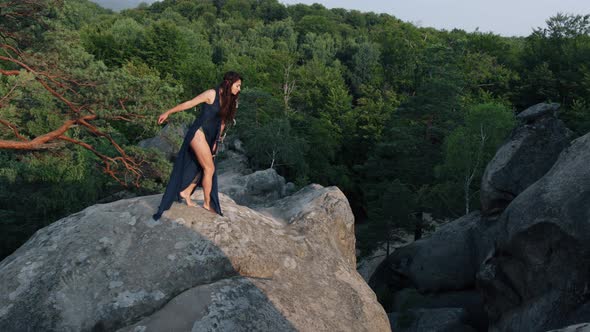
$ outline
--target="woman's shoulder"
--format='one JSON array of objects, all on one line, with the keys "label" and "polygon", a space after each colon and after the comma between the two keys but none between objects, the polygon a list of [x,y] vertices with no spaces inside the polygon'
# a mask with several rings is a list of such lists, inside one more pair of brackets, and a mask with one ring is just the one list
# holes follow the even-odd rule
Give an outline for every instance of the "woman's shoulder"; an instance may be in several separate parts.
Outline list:
[{"label": "woman's shoulder", "polygon": [[216,90],[213,88],[207,90],[202,93],[206,98],[206,103],[211,105],[212,104],[215,102],[216,96]]}]

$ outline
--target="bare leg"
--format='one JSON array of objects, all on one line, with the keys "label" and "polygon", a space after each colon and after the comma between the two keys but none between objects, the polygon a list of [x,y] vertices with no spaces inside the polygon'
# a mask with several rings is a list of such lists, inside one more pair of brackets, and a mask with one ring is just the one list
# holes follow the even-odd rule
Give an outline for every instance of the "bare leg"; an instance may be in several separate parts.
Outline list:
[{"label": "bare leg", "polygon": [[190,206],[196,206],[192,201],[190,197],[191,194],[196,186],[196,184],[195,183],[191,183],[187,188],[180,192],[180,196],[185,199],[187,205]]},{"label": "bare leg", "polygon": [[[210,196],[212,185],[212,179],[215,168],[209,145],[206,140],[203,132],[198,129],[190,144],[197,158],[197,159],[203,170],[202,184],[204,196],[204,201],[203,208],[210,210]],[[194,184],[190,184],[181,194],[181,197],[186,191],[189,196],[194,188]]]}]

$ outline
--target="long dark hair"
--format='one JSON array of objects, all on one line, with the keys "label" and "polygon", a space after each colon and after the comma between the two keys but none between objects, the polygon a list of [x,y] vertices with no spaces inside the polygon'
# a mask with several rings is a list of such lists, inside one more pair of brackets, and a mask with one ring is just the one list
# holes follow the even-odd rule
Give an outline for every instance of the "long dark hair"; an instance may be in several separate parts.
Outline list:
[{"label": "long dark hair", "polygon": [[232,71],[229,71],[224,74],[223,81],[219,84],[220,106],[221,106],[220,115],[223,118],[226,125],[232,125],[235,117],[238,106],[239,92],[235,96],[231,92],[231,86],[237,81],[242,79],[240,75],[236,72]]}]

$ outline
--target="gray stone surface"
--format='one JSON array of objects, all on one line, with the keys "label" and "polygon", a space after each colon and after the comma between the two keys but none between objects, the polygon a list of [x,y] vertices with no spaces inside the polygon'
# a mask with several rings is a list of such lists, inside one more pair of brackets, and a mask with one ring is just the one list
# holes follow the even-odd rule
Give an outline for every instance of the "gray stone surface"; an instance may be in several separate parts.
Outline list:
[{"label": "gray stone surface", "polygon": [[590,323],[580,323],[582,324],[577,324],[558,329],[547,331],[550,332],[590,332]]},{"label": "gray stone surface", "polygon": [[267,169],[258,171],[245,175],[241,175],[229,172],[221,173],[219,177],[219,191],[226,194],[236,201],[238,204],[252,207],[273,202],[286,196],[292,193],[293,187],[286,184],[285,179],[281,176],[273,169]]},{"label": "gray stone surface", "polygon": [[[379,287],[381,283],[387,284],[394,291],[403,288],[401,278],[409,280],[409,286],[414,287],[423,292],[427,291],[431,292],[466,289],[475,285],[475,276],[480,264],[494,245],[494,235],[497,230],[497,225],[480,221],[480,215],[477,211],[441,226],[435,233],[396,250],[379,268],[371,282],[372,287]],[[402,286],[396,290],[396,286]]]},{"label": "gray stone surface", "polygon": [[464,323],[465,319],[465,311],[460,308],[440,308],[436,309],[427,309],[409,310],[402,313],[390,313],[389,316],[392,331],[415,332],[475,332],[475,330]]},{"label": "gray stone surface", "polygon": [[247,158],[244,154],[231,150],[226,150],[222,153],[220,153],[219,157],[215,159],[215,164],[218,174],[219,181],[223,178],[228,178],[236,176],[241,176],[252,173],[252,170],[248,167],[248,163]]},{"label": "gray stone surface", "polygon": [[518,120],[527,121],[532,121],[544,116],[557,117],[557,112],[560,107],[560,103],[540,103],[535,105],[534,105],[521,112],[516,116]]},{"label": "gray stone surface", "polygon": [[234,150],[240,153],[245,154],[246,152],[243,146],[243,144],[241,140],[236,138],[230,141],[230,149]]},{"label": "gray stone surface", "polygon": [[410,309],[426,309],[449,308],[459,308],[464,310],[465,314],[463,321],[466,325],[469,325],[479,331],[487,331],[488,322],[487,315],[484,309],[483,299],[480,293],[474,289],[433,293],[428,293],[422,294],[414,289],[406,288],[394,294],[393,305],[393,310],[398,312]]},{"label": "gray stone surface", "polygon": [[236,138],[232,138],[228,143],[229,148],[219,154],[219,158],[216,162],[216,166],[218,173],[218,181],[219,191],[230,196],[237,204],[253,207],[260,205],[271,203],[295,192],[295,187],[293,183],[288,182],[273,169],[261,170],[254,172],[248,167],[248,162],[241,141]]},{"label": "gray stone surface", "polygon": [[117,330],[130,332],[139,331],[201,331],[205,332],[214,331],[296,331],[293,325],[277,310],[264,293],[246,278],[240,277],[234,277],[191,288],[179,294],[157,312],[130,326]]},{"label": "gray stone surface", "polygon": [[500,214],[515,197],[540,178],[549,170],[557,159],[560,153],[570,142],[572,133],[554,114],[558,104],[544,105],[538,104],[524,111],[519,116],[528,119],[526,123],[522,123],[514,129],[506,143],[500,147],[493,159],[489,162],[482,178],[480,195],[482,212],[485,216],[495,217]]},{"label": "gray stone surface", "polygon": [[[381,263],[385,260],[387,252],[386,248],[380,247],[373,251],[369,257],[359,257],[357,264],[357,270],[364,280],[368,282],[373,274],[377,269]],[[390,250],[394,250],[393,248]]]},{"label": "gray stone surface", "polygon": [[[293,196],[283,199],[263,213],[236,204],[224,194],[219,195],[226,215],[222,217],[204,210],[176,203],[157,222],[150,218],[162,195],[134,198],[90,207],[41,229],[24,245],[0,263],[0,331],[237,331],[389,331],[389,322],[375,295],[355,270],[354,220],[345,196],[335,187],[324,188],[316,185],[305,188]],[[281,217],[273,218],[270,209]]]},{"label": "gray stone surface", "polygon": [[158,135],[152,138],[142,140],[138,144],[138,146],[146,149],[151,148],[161,151],[168,160],[173,160],[175,157],[179,149],[188,126],[186,125],[177,125],[167,124],[160,132]]},{"label": "gray stone surface", "polygon": [[491,322],[491,331],[539,331],[567,326],[571,320],[590,321],[588,311],[581,310],[586,304],[590,295],[588,283],[590,279],[590,166],[590,133],[575,140],[561,154],[551,169],[540,179],[515,198],[497,221],[503,231],[494,254],[487,259],[478,273],[478,285],[484,295],[484,299]]},{"label": "gray stone surface", "polygon": [[[251,207],[262,204],[266,204],[291,194],[296,190],[293,183],[289,183],[273,169],[262,170],[254,172],[249,168],[242,142],[235,137],[228,137],[225,144],[220,145],[215,161],[218,177],[218,183],[219,191],[228,195],[239,204]],[[187,126],[175,126],[168,124],[161,131],[158,136],[141,141],[138,145],[144,148],[154,148],[160,151],[170,160],[174,159],[184,136]]]}]

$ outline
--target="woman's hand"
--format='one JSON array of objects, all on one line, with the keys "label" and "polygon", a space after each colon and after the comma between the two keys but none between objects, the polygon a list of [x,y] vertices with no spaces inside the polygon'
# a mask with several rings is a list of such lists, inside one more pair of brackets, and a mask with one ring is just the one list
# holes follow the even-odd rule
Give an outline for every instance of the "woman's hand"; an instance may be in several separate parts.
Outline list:
[{"label": "woman's hand", "polygon": [[161,124],[165,122],[169,116],[171,114],[185,110],[195,106],[203,102],[207,102],[209,104],[213,104],[215,97],[216,93],[214,89],[209,89],[191,100],[187,101],[176,106],[168,110],[159,116],[157,123]]},{"label": "woman's hand", "polygon": [[163,115],[162,113],[158,119],[158,124],[161,124],[166,121],[169,115],[168,112],[164,112]]}]

